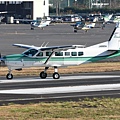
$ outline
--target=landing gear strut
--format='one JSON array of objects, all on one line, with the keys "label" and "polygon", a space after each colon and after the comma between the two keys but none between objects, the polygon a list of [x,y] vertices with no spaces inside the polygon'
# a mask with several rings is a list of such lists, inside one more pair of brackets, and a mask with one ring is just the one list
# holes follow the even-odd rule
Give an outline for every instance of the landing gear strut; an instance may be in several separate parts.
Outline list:
[{"label": "landing gear strut", "polygon": [[[60,77],[60,76],[58,72],[56,65],[54,68],[55,73],[54,71],[53,75],[53,79],[59,79]],[[40,78],[45,79],[47,76],[46,70],[47,71],[49,67],[45,67],[45,70],[40,73]]]},{"label": "landing gear strut", "polygon": [[6,76],[6,77],[8,80],[13,79],[13,75],[11,74],[11,70],[9,70],[9,72]]},{"label": "landing gear strut", "polygon": [[74,28],[74,32],[77,32],[76,28],[75,30]]},{"label": "landing gear strut", "polygon": [[53,78],[55,79],[59,79],[60,77],[59,73],[58,72],[57,67],[54,67],[54,71],[55,71],[53,74]]}]

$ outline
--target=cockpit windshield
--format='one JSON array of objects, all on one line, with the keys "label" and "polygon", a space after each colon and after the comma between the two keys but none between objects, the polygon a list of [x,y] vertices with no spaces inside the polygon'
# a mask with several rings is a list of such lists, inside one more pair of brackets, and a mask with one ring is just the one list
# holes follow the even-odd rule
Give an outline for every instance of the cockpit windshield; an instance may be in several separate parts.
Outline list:
[{"label": "cockpit windshield", "polygon": [[29,56],[33,56],[39,51],[35,49],[30,49],[22,53],[25,55]]}]

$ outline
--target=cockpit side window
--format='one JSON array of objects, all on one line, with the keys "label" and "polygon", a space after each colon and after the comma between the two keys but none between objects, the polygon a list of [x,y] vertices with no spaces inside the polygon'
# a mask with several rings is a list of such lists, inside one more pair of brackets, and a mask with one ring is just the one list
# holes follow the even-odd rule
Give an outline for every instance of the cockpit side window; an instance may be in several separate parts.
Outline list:
[{"label": "cockpit side window", "polygon": [[29,49],[28,51],[24,52],[25,55],[29,56],[33,56],[39,51],[35,49]]},{"label": "cockpit side window", "polygon": [[39,56],[43,56],[43,52],[40,52],[36,55]]}]

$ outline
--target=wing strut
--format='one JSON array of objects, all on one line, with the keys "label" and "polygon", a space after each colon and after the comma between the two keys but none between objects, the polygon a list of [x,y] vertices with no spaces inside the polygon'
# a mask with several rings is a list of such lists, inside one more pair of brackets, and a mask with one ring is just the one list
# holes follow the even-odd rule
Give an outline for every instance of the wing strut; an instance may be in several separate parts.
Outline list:
[{"label": "wing strut", "polygon": [[52,51],[50,55],[47,59],[44,64],[48,64],[47,63],[54,53],[56,51]]}]

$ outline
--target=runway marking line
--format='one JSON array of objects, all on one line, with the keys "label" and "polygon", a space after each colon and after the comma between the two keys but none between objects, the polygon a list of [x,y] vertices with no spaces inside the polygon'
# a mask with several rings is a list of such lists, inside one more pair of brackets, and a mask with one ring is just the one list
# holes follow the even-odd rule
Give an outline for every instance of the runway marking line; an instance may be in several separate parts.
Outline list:
[{"label": "runway marking line", "polygon": [[59,79],[54,79],[51,77],[47,77],[46,79],[42,79],[38,77],[32,78],[28,77],[30,78],[13,78],[12,80],[8,80],[4,79],[0,80],[0,83],[12,83],[25,82],[29,82],[36,81],[34,82],[39,81],[55,81],[56,80],[57,81],[62,80],[66,80],[81,79],[88,79],[103,78],[119,78],[120,76],[116,75],[95,75],[85,76],[81,75],[83,76],[61,76],[61,78]]},{"label": "runway marking line", "polygon": [[62,87],[42,88],[35,88],[21,89],[5,90],[0,90],[0,93],[5,94],[41,94],[39,95],[46,94],[51,94],[62,93],[66,93],[81,92],[86,92],[101,91],[116,90],[120,90],[120,84],[105,84],[101,85],[94,85],[84,86],[86,85],[82,86],[74,86]]}]

